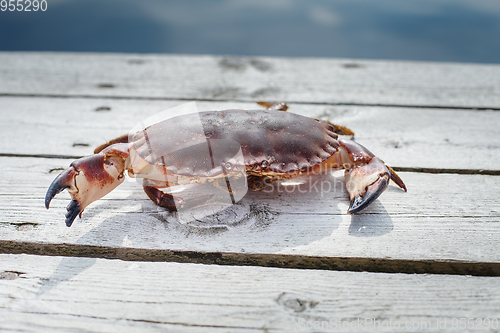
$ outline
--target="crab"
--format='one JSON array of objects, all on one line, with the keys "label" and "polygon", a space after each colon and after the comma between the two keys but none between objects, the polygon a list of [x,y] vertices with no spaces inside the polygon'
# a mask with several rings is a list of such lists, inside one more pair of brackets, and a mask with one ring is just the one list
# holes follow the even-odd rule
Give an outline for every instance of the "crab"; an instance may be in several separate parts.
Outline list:
[{"label": "crab", "polygon": [[[183,184],[210,183],[220,188],[228,184],[227,190],[232,196],[239,190],[230,186],[230,179],[245,179],[245,189],[260,190],[278,180],[325,171],[345,169],[346,188],[350,198],[349,214],[357,213],[367,207],[383,193],[391,179],[406,192],[405,184],[393,169],[360,144],[347,139],[339,139],[339,134],[354,134],[348,129],[329,122],[286,112],[288,107],[283,103],[259,103],[267,108],[259,110],[233,110],[200,112],[196,114],[177,116],[149,126],[130,135],[121,136],[96,148],[94,154],[75,160],[53,180],[45,195],[45,205],[48,210],[50,202],[59,193],[67,189],[72,199],[67,208],[65,223],[69,228],[77,216],[91,203],[101,198],[123,182],[126,170],[129,176],[143,178],[143,188],[149,198],[156,204],[173,213],[179,209],[200,206],[212,196],[208,195],[184,199],[160,190]],[[203,131],[196,130],[193,119],[201,121]],[[219,156],[214,159],[216,145],[223,147],[217,150]]]}]

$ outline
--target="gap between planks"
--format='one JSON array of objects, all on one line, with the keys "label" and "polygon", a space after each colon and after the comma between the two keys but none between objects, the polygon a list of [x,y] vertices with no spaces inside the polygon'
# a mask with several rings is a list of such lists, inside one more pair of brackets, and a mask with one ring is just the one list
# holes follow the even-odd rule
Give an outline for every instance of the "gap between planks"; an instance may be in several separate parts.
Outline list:
[{"label": "gap between planks", "polygon": [[453,260],[414,260],[371,258],[341,257],[322,257],[282,254],[262,254],[223,252],[181,251],[116,247],[70,244],[51,244],[9,241],[0,240],[0,254],[24,254],[48,256],[77,257],[83,257],[107,259],[117,259],[125,261],[173,262],[184,263],[194,263],[214,265],[247,266],[302,269],[387,273],[428,274],[464,275],[479,276],[500,276],[500,263],[484,262],[472,262]]},{"label": "gap between planks", "polygon": [[[286,103],[300,105],[311,105],[334,106],[343,106],[354,107],[358,106],[365,107],[377,107],[419,109],[427,109],[448,110],[452,109],[459,110],[482,111],[500,111],[500,107],[463,106],[455,105],[444,106],[436,105],[423,105],[401,104],[362,103],[346,103],[324,102],[298,101],[287,99]],[[74,94],[68,95],[46,94],[34,94],[12,93],[0,93],[0,97],[42,98],[53,98],[70,99],[74,98],[91,99],[116,100],[130,100],[161,101],[193,101],[193,98],[156,97],[130,96],[95,95]],[[196,101],[201,102],[217,102],[240,103],[249,103],[249,100],[231,99],[203,98],[197,98]]]},{"label": "gap between planks", "polygon": [[[500,170],[471,169],[451,169],[441,168],[405,167],[391,166],[395,171],[402,172],[414,172],[418,173],[441,174],[452,174],[475,175],[489,175],[496,176],[500,175]],[[82,158],[84,155],[76,156],[78,155],[64,155],[42,154],[27,154],[5,153],[0,153],[0,157],[11,157],[34,158],[64,159],[71,159],[73,160]]]}]

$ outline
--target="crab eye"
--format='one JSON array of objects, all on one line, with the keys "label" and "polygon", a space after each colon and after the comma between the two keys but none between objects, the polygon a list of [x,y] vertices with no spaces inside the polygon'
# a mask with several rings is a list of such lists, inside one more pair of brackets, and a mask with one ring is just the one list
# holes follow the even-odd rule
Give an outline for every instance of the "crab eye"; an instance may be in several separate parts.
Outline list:
[{"label": "crab eye", "polygon": [[227,171],[231,171],[233,167],[231,163],[230,162],[226,162],[224,165],[225,170]]},{"label": "crab eye", "polygon": [[270,166],[269,165],[268,161],[263,161],[261,165],[262,167],[262,168],[266,169]]}]

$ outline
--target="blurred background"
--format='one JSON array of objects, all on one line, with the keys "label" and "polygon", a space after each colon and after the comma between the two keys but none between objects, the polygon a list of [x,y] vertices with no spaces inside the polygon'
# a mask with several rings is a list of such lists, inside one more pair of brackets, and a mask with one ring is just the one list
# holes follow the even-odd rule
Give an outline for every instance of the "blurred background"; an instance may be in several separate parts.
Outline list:
[{"label": "blurred background", "polygon": [[47,0],[47,10],[34,12],[0,11],[0,51],[46,51],[156,53],[277,56],[294,57],[329,57],[487,63],[500,63],[500,0],[267,0],[105,0]]}]

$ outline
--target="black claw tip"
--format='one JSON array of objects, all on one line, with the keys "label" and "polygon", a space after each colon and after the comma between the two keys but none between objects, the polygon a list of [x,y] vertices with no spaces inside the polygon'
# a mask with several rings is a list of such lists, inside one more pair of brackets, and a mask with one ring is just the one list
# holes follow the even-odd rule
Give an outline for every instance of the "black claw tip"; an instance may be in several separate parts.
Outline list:
[{"label": "black claw tip", "polygon": [[67,185],[68,180],[72,178],[74,171],[72,168],[69,168],[64,171],[56,177],[49,187],[46,194],[45,199],[45,206],[48,210],[51,201],[55,196],[64,190],[70,187],[71,186]]},{"label": "black claw tip", "polygon": [[75,219],[81,212],[81,210],[79,204],[76,200],[72,200],[66,209],[68,211],[65,216],[66,216],[65,222],[68,228],[69,227],[70,227]]},{"label": "black claw tip", "polygon": [[45,198],[45,205],[46,209],[49,209],[49,206],[51,201],[54,197],[65,189],[69,188],[70,187],[66,185],[62,185],[58,182],[56,182],[57,178],[56,178],[47,191]]},{"label": "black claw tip", "polygon": [[355,197],[350,201],[350,205],[347,212],[348,212],[348,214],[356,213],[357,212],[364,208],[365,205],[363,205],[363,197],[360,195],[359,195]]},{"label": "black claw tip", "polygon": [[364,196],[358,195],[351,200],[349,208],[347,212],[350,214],[356,213],[360,211],[368,206],[375,200],[384,192],[388,185],[388,179],[385,177],[379,178],[376,182],[369,186],[368,187],[366,192]]}]

